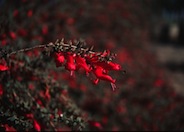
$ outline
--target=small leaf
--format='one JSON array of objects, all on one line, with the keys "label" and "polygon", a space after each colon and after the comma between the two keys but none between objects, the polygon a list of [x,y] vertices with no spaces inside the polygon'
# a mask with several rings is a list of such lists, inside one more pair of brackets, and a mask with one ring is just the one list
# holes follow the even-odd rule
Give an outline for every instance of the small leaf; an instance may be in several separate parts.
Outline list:
[{"label": "small leaf", "polygon": [[80,122],[82,121],[81,117],[77,117],[77,121]]}]

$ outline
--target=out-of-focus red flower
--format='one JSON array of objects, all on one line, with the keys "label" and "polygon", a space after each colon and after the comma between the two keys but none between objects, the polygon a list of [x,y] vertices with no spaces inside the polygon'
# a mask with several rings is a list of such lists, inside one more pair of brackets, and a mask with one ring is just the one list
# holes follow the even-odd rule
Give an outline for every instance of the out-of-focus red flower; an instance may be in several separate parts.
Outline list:
[{"label": "out-of-focus red flower", "polygon": [[68,18],[67,21],[68,26],[69,25],[73,25],[75,21],[74,18]]},{"label": "out-of-focus red flower", "polygon": [[9,69],[7,66],[0,64],[0,71],[5,71]]},{"label": "out-of-focus red flower", "polygon": [[35,120],[32,122],[34,123],[34,127],[36,131],[41,131],[41,127],[39,123]]},{"label": "out-of-focus red flower", "polygon": [[32,83],[28,85],[28,87],[30,90],[34,90],[35,88],[34,83],[33,85]]},{"label": "out-of-focus red flower", "polygon": [[9,32],[10,37],[14,40],[17,38],[16,34],[12,31]]},{"label": "out-of-focus red flower", "polygon": [[48,34],[48,26],[46,25],[45,24],[42,28],[42,34],[44,35]]},{"label": "out-of-focus red flower", "polygon": [[43,104],[41,100],[39,99],[36,100],[36,101],[39,105],[43,107]]},{"label": "out-of-focus red flower", "polygon": [[88,122],[91,126],[96,127],[96,128],[101,130],[102,128],[103,130],[101,123],[100,123],[96,121],[88,121]]},{"label": "out-of-focus red flower", "polygon": [[31,10],[30,9],[27,13],[27,16],[30,17],[33,15],[33,11]]},{"label": "out-of-focus red flower", "polygon": [[6,129],[6,131],[16,132],[16,129],[13,129],[15,128],[8,126],[6,123],[4,126]]},{"label": "out-of-focus red flower", "polygon": [[1,40],[1,45],[4,46],[7,44],[7,40],[6,39],[2,39],[4,40]]}]

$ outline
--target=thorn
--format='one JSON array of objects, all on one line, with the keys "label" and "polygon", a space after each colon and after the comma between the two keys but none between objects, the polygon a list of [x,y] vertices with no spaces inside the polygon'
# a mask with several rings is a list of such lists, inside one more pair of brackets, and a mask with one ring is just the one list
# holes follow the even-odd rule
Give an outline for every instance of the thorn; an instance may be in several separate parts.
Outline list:
[{"label": "thorn", "polygon": [[70,76],[74,76],[74,71],[70,71]]},{"label": "thorn", "polygon": [[74,44],[77,45],[78,42],[75,38],[74,40]]},{"label": "thorn", "polygon": [[72,41],[70,39],[69,44],[71,47],[72,45]]},{"label": "thorn", "polygon": [[112,90],[115,91],[116,87],[117,86],[113,83],[111,83]]},{"label": "thorn", "polygon": [[61,41],[62,42],[64,43],[64,38],[62,38]]},{"label": "thorn", "polygon": [[91,46],[90,49],[92,51],[94,47],[95,46]]},{"label": "thorn", "polygon": [[55,44],[58,44],[59,40],[58,38],[55,42]]}]

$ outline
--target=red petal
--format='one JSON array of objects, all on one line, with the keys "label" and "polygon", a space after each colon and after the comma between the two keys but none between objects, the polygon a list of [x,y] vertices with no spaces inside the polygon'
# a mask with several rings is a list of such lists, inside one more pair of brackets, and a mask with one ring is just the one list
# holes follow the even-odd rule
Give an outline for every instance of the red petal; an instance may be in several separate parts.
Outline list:
[{"label": "red petal", "polygon": [[59,67],[63,65],[65,61],[65,59],[64,55],[61,51],[60,53],[55,53],[54,55],[56,66],[57,67]]},{"label": "red petal", "polygon": [[99,79],[95,79],[94,81],[93,79],[93,84],[97,85],[99,83]]},{"label": "red petal", "polygon": [[113,80],[112,77],[108,75],[103,73],[104,69],[101,67],[96,67],[93,71],[97,78],[101,79],[102,80],[108,81],[112,83],[116,83],[115,82],[114,78]]},{"label": "red petal", "polygon": [[90,68],[87,64],[85,59],[80,56],[76,56],[75,61],[76,59],[76,63],[79,68],[83,68],[88,74],[90,72]]},{"label": "red petal", "polygon": [[106,70],[121,70],[121,66],[119,64],[111,62],[98,62],[95,64],[102,67]]},{"label": "red petal", "polygon": [[67,61],[65,67],[67,70],[72,71],[76,70],[76,66],[74,61],[74,57],[75,58],[73,54],[68,53],[68,54],[65,55]]}]

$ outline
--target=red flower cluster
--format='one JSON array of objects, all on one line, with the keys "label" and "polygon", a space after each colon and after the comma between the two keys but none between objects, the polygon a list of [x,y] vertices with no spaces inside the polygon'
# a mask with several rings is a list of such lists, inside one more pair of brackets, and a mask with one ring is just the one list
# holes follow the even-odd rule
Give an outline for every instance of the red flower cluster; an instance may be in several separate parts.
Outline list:
[{"label": "red flower cluster", "polygon": [[54,53],[54,57],[56,65],[56,67],[66,66],[65,67],[65,69],[69,71],[70,71],[71,75],[72,76],[74,72],[80,69],[83,69],[88,77],[89,73],[93,73],[96,77],[97,78],[93,80],[94,84],[97,84],[100,80],[104,80],[110,82],[113,90],[114,91],[116,87],[115,84],[116,80],[114,79],[109,75],[108,76],[108,71],[114,70],[119,71],[117,70],[121,70],[121,66],[118,64],[111,61],[107,61],[102,59],[103,58],[107,58],[110,53],[111,52],[107,51],[100,53],[93,53],[89,54],[81,55],[75,53],[67,52],[60,52],[62,51]]}]

